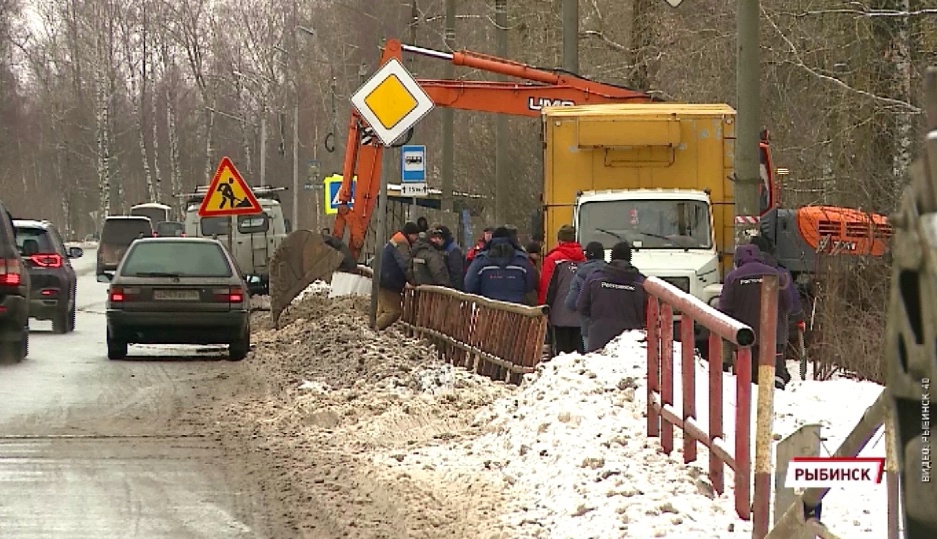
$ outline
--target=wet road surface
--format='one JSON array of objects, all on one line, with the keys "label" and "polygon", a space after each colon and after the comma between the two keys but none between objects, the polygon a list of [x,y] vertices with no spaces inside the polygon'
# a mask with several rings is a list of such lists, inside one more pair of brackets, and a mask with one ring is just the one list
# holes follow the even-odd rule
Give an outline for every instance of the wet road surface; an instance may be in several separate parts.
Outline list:
[{"label": "wet road surface", "polygon": [[266,521],[256,503],[256,486],[238,475],[238,464],[226,461],[218,442],[184,417],[187,399],[222,372],[238,368],[239,364],[216,359],[225,353],[224,348],[188,347],[131,347],[128,361],[111,361],[106,358],[104,308],[107,285],[94,281],[94,250],[87,250],[84,257],[73,262],[79,274],[77,330],[67,335],[53,335],[47,322],[31,321],[30,355],[23,363],[0,366],[0,538],[175,538],[266,537]]}]

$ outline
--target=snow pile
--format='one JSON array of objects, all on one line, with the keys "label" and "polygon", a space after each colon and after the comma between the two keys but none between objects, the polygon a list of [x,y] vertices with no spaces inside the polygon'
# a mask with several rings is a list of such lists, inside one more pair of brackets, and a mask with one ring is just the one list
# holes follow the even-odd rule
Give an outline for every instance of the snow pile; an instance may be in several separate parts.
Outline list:
[{"label": "snow pile", "polygon": [[[474,425],[486,427],[486,432],[474,440],[430,445],[404,455],[385,453],[377,455],[374,462],[411,472],[428,466],[439,470],[486,470],[506,483],[513,503],[505,507],[502,517],[520,537],[545,538],[632,537],[712,538],[751,537],[751,523],[739,520],[734,510],[731,469],[726,468],[726,493],[716,497],[707,476],[708,451],[700,444],[696,463],[683,465],[681,432],[676,430],[674,455],[660,454],[659,440],[646,437],[646,349],[640,331],[621,335],[603,353],[562,355],[545,364],[526,381],[520,392],[497,401],[477,414]],[[787,391],[775,393],[775,442],[805,423],[822,423],[825,441],[821,456],[832,453],[882,389],[875,384],[848,381],[820,382],[794,380]],[[853,487],[848,490],[834,488],[824,502],[823,514],[833,531],[851,537],[882,537],[885,533],[885,488]],[[708,393],[705,365],[697,360],[697,418],[705,429]],[[725,374],[725,432],[734,430],[735,378]],[[880,439],[861,454],[883,456]],[[675,370],[675,409],[680,409],[679,367]],[[675,364],[679,366],[680,344],[675,342]]]},{"label": "snow pile", "polygon": [[638,396],[645,365],[644,349],[638,334],[625,334],[609,347],[619,348],[626,343],[630,353],[615,356],[564,354],[543,365],[539,374],[516,395],[500,400],[476,416],[475,424],[488,426],[488,432],[475,440],[452,447],[439,446],[419,449],[400,463],[389,455],[379,456],[379,461],[391,466],[469,467],[490,470],[510,485],[515,502],[504,516],[519,536],[576,538],[622,536],[649,537],[712,537],[715,529],[724,537],[735,522],[731,500],[714,498],[712,488],[698,467],[688,470],[677,453],[669,457],[658,452],[657,441],[645,438],[644,403]]},{"label": "snow pile", "polygon": [[307,297],[311,295],[318,295],[327,294],[330,289],[330,285],[326,282],[321,280],[316,280],[304,289],[292,300],[291,304],[296,305],[301,302]]}]

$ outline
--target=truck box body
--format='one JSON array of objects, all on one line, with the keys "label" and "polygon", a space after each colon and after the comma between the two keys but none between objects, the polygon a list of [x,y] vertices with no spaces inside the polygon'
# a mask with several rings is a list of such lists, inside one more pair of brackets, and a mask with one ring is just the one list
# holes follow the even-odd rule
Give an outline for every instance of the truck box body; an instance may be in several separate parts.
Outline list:
[{"label": "truck box body", "polygon": [[735,136],[735,110],[724,104],[649,103],[620,105],[592,105],[546,108],[543,113],[544,159],[545,174],[543,223],[547,250],[555,245],[557,231],[562,225],[573,223],[578,193],[590,191],[659,189],[708,192],[712,205],[715,244],[719,257],[721,278],[731,267],[734,242],[734,206],[732,176],[734,172]]}]

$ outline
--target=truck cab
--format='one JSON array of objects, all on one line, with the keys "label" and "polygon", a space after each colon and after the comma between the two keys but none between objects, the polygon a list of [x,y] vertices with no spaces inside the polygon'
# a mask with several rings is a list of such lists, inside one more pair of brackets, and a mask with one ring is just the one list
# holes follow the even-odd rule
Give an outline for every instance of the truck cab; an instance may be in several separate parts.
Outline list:
[{"label": "truck cab", "polygon": [[720,253],[717,247],[711,197],[705,191],[677,189],[615,189],[578,192],[574,209],[574,216],[579,242],[583,245],[593,241],[602,242],[608,261],[613,244],[626,240],[633,248],[632,264],[646,275],[657,277],[708,303],[718,297],[721,289]]}]

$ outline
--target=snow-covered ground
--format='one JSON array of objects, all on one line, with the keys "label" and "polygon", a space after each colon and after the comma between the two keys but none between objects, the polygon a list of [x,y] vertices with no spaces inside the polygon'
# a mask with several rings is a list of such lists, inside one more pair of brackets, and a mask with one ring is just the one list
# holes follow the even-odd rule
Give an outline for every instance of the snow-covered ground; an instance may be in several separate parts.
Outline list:
[{"label": "snow-covered ground", "polygon": [[[487,433],[476,439],[417,448],[401,460],[399,452],[375,455],[375,461],[389,467],[411,469],[430,467],[439,470],[478,470],[502,479],[509,488],[513,503],[505,509],[505,518],[522,537],[551,538],[668,537],[676,539],[750,537],[752,523],[739,520],[733,509],[731,469],[726,470],[727,493],[716,497],[707,477],[708,451],[700,444],[697,463],[683,465],[682,438],[677,430],[674,453],[670,457],[659,452],[659,441],[646,436],[646,352],[641,331],[623,334],[602,353],[562,355],[543,365],[514,395],[495,402],[475,417],[476,424],[487,425]],[[823,424],[823,455],[832,454],[882,389],[878,385],[847,380],[820,382],[794,380],[784,392],[775,392],[775,442],[807,422]],[[824,501],[823,520],[833,531],[847,537],[884,537],[886,520],[885,486],[833,489]],[[707,386],[704,364],[699,362],[697,372],[697,406],[700,425],[707,426]],[[734,430],[735,377],[725,374],[725,432]],[[884,456],[881,430],[861,455]],[[676,410],[681,409],[679,377],[675,382]],[[679,366],[679,343],[674,353]],[[726,444],[732,447],[731,433]]]}]

